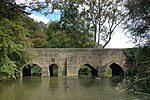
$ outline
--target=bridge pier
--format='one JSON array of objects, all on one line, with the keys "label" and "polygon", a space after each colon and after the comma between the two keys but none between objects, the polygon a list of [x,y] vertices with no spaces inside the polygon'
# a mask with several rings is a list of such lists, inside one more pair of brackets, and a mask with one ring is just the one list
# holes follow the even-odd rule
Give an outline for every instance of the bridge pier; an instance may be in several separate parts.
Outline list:
[{"label": "bridge pier", "polygon": [[103,67],[98,67],[98,77],[104,77],[105,69],[107,68]]},{"label": "bridge pier", "polygon": [[74,65],[68,65],[67,70],[67,76],[77,77],[78,75],[78,68]]},{"label": "bridge pier", "polygon": [[45,66],[46,67],[42,67],[42,72],[41,76],[50,76],[49,69],[49,67]]}]

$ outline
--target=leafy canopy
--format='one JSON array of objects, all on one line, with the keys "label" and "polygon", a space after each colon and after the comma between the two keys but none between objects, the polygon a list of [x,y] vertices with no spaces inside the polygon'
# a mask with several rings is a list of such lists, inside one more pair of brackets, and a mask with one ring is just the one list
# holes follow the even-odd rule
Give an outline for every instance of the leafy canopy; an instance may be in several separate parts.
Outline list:
[{"label": "leafy canopy", "polygon": [[16,78],[20,76],[20,70],[22,66],[30,60],[30,57],[27,51],[30,46],[30,42],[28,38],[28,30],[26,30],[21,19],[25,17],[24,7],[21,6],[16,4],[13,0],[1,0],[0,7],[0,45],[0,80],[5,80],[11,78]]}]

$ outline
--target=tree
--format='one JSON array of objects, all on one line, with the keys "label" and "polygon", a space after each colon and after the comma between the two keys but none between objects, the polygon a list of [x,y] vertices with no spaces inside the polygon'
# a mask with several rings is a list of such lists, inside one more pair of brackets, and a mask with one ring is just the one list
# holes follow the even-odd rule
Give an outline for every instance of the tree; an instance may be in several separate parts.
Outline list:
[{"label": "tree", "polygon": [[149,35],[150,29],[150,13],[149,15],[150,11],[150,1],[148,0],[126,0],[126,5],[125,3],[126,10],[128,14],[127,18],[124,24],[125,25],[125,29],[129,32],[134,43],[140,46],[142,46],[146,44],[146,45],[150,45],[150,33]]},{"label": "tree", "polygon": [[19,77],[20,73],[20,70],[23,65],[28,62],[30,57],[29,56],[27,52],[28,48],[30,45],[29,41],[27,37],[27,32],[24,28],[20,22],[14,22],[8,19],[2,18],[0,18],[1,22],[0,20],[0,81],[2,77],[2,79],[15,78]]},{"label": "tree", "polygon": [[[69,27],[74,27],[74,29],[77,28],[75,25],[82,26],[82,29],[84,29],[79,31],[82,31],[88,29],[86,32],[90,33],[95,42],[95,47],[97,47],[97,45],[103,45],[103,48],[109,43],[116,27],[123,21],[125,16],[126,16],[124,12],[123,1],[121,0],[71,0],[73,1],[67,0],[62,0],[61,2],[58,0],[52,2],[53,6],[53,9],[57,9],[61,11],[62,17],[60,18],[64,21],[66,21],[66,23],[68,26]],[[64,18],[68,18],[66,17],[71,18],[68,20]],[[71,36],[75,37],[75,34],[71,35]],[[69,26],[69,23],[73,23],[71,24]],[[64,22],[63,25],[65,24]]]},{"label": "tree", "polygon": [[12,20],[18,20],[22,17],[19,17],[23,15],[28,15],[29,13],[25,11],[26,5],[20,5],[16,4],[15,0],[0,0],[1,4],[0,2],[0,17],[6,18]]},{"label": "tree", "polygon": [[66,32],[62,29],[60,27],[59,23],[56,21],[51,21],[53,22],[49,22],[49,24],[45,31],[46,31],[46,35],[48,36],[47,43],[46,43],[42,46],[44,47],[57,48],[55,47],[60,48],[70,47],[69,43],[69,39],[66,34]]},{"label": "tree", "polygon": [[126,0],[125,6],[128,15],[126,20],[125,21],[124,26],[125,24],[125,29],[129,32],[134,42],[134,43],[138,45],[138,48],[134,49],[129,49],[125,50],[125,54],[127,55],[128,61],[128,65],[130,66],[125,79],[123,82],[125,82],[126,85],[125,86],[128,90],[132,90],[132,91],[137,93],[149,95],[150,91],[150,69],[150,45],[149,47],[150,39],[150,33],[149,35],[150,27],[150,14],[149,16],[150,10],[150,1],[148,0]]},{"label": "tree", "polygon": [[20,70],[23,65],[30,60],[30,57],[27,51],[30,46],[29,40],[28,37],[28,31],[23,27],[23,23],[21,20],[26,14],[24,11],[24,7],[21,6],[16,4],[13,0],[1,0],[0,7],[0,45],[0,80],[5,80],[11,78],[16,78],[20,76]]},{"label": "tree", "polygon": [[[45,0],[45,2],[37,2],[37,6],[34,6],[35,8],[39,6],[39,7],[43,8],[45,9],[41,12],[48,14],[49,10],[44,10],[48,7],[53,13],[53,11],[58,10],[61,12],[61,17],[60,22],[63,27],[64,28],[68,30],[68,36],[70,36],[73,47],[77,47],[74,45],[79,44],[76,40],[78,40],[82,42],[79,38],[78,33],[83,33],[83,34],[88,36],[90,39],[95,41],[95,47],[100,46],[98,45],[103,45],[103,48],[109,43],[116,27],[123,21],[125,16],[123,4],[124,4],[123,0],[51,0],[49,1]],[[92,34],[90,35],[86,35],[88,34]],[[72,28],[72,32],[71,30]]]},{"label": "tree", "polygon": [[86,21],[90,26],[90,31],[93,35],[95,42],[97,42],[97,45],[102,44],[103,46],[103,48],[110,42],[112,35],[114,32],[114,31],[124,19],[125,15],[123,7],[123,1],[121,0],[85,0],[85,5],[84,3],[83,11],[85,11],[86,17]]},{"label": "tree", "polygon": [[30,39],[31,39],[32,45],[34,47],[43,47],[41,46],[47,42],[47,37],[45,33],[46,26],[43,22],[39,22],[39,23],[34,21],[34,20],[28,17],[24,17],[26,18],[23,18],[24,23],[24,27],[28,30]]},{"label": "tree", "polygon": [[88,27],[87,27],[84,19],[82,18],[84,17],[82,13],[82,12],[79,11],[79,6],[83,3],[79,0],[69,1],[65,0],[67,1],[64,1],[62,5],[63,5],[62,10],[63,8],[61,17],[60,22],[60,23],[63,29],[65,29],[67,33],[66,33],[68,37],[69,37],[71,41],[70,42],[73,48],[74,47],[93,47],[94,43],[92,37],[89,32]]},{"label": "tree", "polygon": [[[74,38],[69,35],[73,33],[68,33],[71,32],[69,31],[73,29],[69,28],[71,29],[67,28],[67,29],[61,26],[60,23],[61,22],[57,22],[53,21],[49,23],[49,25],[46,30],[46,35],[48,36],[48,40],[47,40],[48,42],[43,46],[46,47],[60,48],[64,47],[62,48],[78,47],[93,47],[91,46],[95,43],[92,44],[92,42],[87,35],[87,37],[85,37],[86,35],[83,36],[80,32],[77,34],[75,35],[78,35],[78,39],[77,40],[73,40],[74,42],[73,41],[72,43],[72,38]],[[85,42],[80,42],[83,41]]]},{"label": "tree", "polygon": [[127,58],[127,64],[129,67],[129,68],[126,73],[124,81],[122,83],[122,87],[123,87],[128,90],[136,93],[142,94],[146,94],[146,95],[150,93],[150,75],[149,77],[150,73],[150,61],[149,63],[150,59],[150,47],[146,46],[145,47],[139,48],[137,48],[125,49],[124,52]]},{"label": "tree", "polygon": [[[65,40],[64,43],[66,40],[66,46],[69,47],[81,48],[82,47],[93,47],[94,43],[93,39],[92,39],[91,35],[88,30],[88,28],[89,27],[85,26],[85,23],[80,12],[79,11],[78,7],[80,3],[80,0],[79,1],[77,0],[69,1],[71,0],[65,0],[61,2],[60,2],[56,0],[57,1],[53,1],[53,9],[57,9],[61,11],[61,17],[59,23],[58,21],[59,26],[58,24],[59,27],[57,33],[55,30],[55,33],[63,34],[65,35],[58,35],[60,36],[65,36],[65,38],[68,38],[63,40]],[[62,38],[61,40],[59,40],[60,41],[64,39],[63,38],[63,37]],[[65,46],[64,44],[63,48]],[[53,38],[54,40],[54,37]],[[58,41],[58,38],[57,40]]]}]

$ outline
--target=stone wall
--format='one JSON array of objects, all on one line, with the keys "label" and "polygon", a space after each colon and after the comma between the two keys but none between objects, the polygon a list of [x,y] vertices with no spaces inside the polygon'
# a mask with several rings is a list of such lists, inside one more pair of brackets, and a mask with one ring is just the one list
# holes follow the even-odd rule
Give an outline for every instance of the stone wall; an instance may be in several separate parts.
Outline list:
[{"label": "stone wall", "polygon": [[[34,48],[32,51],[35,56],[35,58],[32,63],[35,64],[39,65],[42,69],[42,76],[48,76],[50,75],[49,71],[49,67],[51,64],[55,64],[59,66],[58,76],[64,76],[67,74],[67,76],[78,76],[78,71],[82,65],[88,64],[93,67],[98,71],[98,75],[103,75],[103,74],[105,70],[106,66],[109,66],[114,63],[120,65],[123,70],[126,71],[127,69],[127,67],[125,67],[125,63],[126,59],[124,54],[123,53],[122,49],[102,49],[84,48]],[[65,71],[65,69],[67,73],[64,73]]]}]

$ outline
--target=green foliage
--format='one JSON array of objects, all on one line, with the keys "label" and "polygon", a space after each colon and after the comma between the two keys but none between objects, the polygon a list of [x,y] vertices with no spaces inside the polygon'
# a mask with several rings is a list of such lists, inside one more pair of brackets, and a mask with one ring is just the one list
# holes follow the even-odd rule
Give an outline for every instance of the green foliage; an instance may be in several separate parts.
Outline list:
[{"label": "green foliage", "polygon": [[0,18],[0,76],[1,80],[11,78],[15,78],[19,77],[20,69],[24,63],[25,64],[29,59],[29,56],[27,52],[27,47],[31,46],[30,45],[27,41],[28,41],[27,34],[27,30],[23,27],[21,22],[14,22],[8,19],[2,18]]},{"label": "green foliage", "polygon": [[28,30],[29,36],[30,39],[33,47],[43,47],[41,46],[47,42],[47,35],[46,35],[44,30],[46,29],[46,25],[42,22],[38,22],[40,23],[34,21],[33,19],[26,17],[22,19],[24,22],[24,27]]},{"label": "green foliage", "polygon": [[84,47],[82,48],[87,47],[92,47],[94,43],[95,42],[90,39],[90,34],[82,33],[79,31],[76,30],[78,29],[73,30],[73,28],[69,27],[65,27],[65,25],[62,26],[60,23],[61,22],[55,22],[53,21],[49,23],[49,25],[46,30],[46,34],[48,37],[47,41],[49,41],[43,45],[43,47],[60,48],[66,48],[75,47],[77,48],[82,47],[80,48]]},{"label": "green foliage", "polygon": [[82,6],[82,10],[84,13],[84,19],[87,23],[89,25],[89,29],[92,35],[93,35],[94,41],[98,44],[95,44],[95,46],[101,44],[103,48],[110,42],[112,35],[117,26],[124,20],[125,14],[123,11],[123,4],[122,0],[90,0],[84,0],[84,6]]},{"label": "green foliage", "polygon": [[128,64],[130,65],[126,75],[125,81],[124,82],[128,81],[128,84],[126,84],[126,87],[130,90],[138,92],[143,92],[150,93],[150,84],[149,86],[150,80],[150,61],[149,63],[150,59],[150,48],[149,46],[145,46],[145,47],[133,49],[127,49],[126,52],[128,60]]},{"label": "green foliage", "polygon": [[15,0],[1,0],[0,7],[0,45],[0,80],[6,80],[12,78],[16,78],[20,76],[20,70],[23,65],[31,59],[28,53],[27,54],[28,49],[30,46],[30,42],[28,38],[28,30],[25,29],[22,19],[25,18],[27,13],[23,10],[25,10],[25,6],[23,5],[17,5],[15,2]]},{"label": "green foliage", "polygon": [[105,73],[105,77],[109,77],[108,78],[112,77],[112,71],[110,67],[106,67]]},{"label": "green foliage", "polygon": [[31,66],[31,75],[36,75],[34,76],[38,75],[42,75],[41,74],[42,69],[38,66],[36,64],[35,66]]},{"label": "green foliage", "polygon": [[[95,45],[95,41],[93,40],[92,36],[89,31],[88,26],[86,24],[85,20],[83,20],[83,16],[84,14],[79,12],[79,7],[83,2],[85,0],[75,0],[71,1],[67,0],[60,2],[58,1],[60,0],[56,0],[52,2],[52,9],[55,10],[57,9],[60,10],[61,13],[61,17],[59,22],[51,22],[49,25],[49,29],[47,29],[51,31],[47,31],[48,37],[49,37],[47,45],[50,47],[70,47],[79,48],[86,47],[84,48],[93,47]],[[56,33],[56,37],[55,35]]]},{"label": "green foliage", "polygon": [[150,22],[150,18],[148,14],[150,13],[149,7],[150,1],[148,0],[128,0],[125,5],[128,15],[126,20],[124,24],[125,24],[125,29],[127,29],[130,34],[133,41],[139,48],[133,49],[129,49],[125,50],[125,54],[127,55],[129,68],[127,72],[125,80],[124,79],[123,83],[126,83],[125,86],[128,90],[131,90],[138,93],[144,92],[144,94],[146,93],[150,94],[150,55],[150,49],[149,45],[150,43],[149,26]]},{"label": "green foliage", "polygon": [[146,45],[150,45],[150,37],[149,33],[150,29],[150,14],[149,16],[150,10],[149,11],[150,7],[150,0],[127,0],[126,5],[125,3],[126,10],[128,14],[128,15],[125,21],[124,26],[125,24],[125,29],[127,29],[130,34],[133,41],[136,45],[140,45],[141,46]]},{"label": "green foliage", "polygon": [[12,20],[20,20],[21,17],[27,14],[28,14],[28,13],[24,11],[26,7],[26,6],[22,4],[23,5],[17,5],[15,1],[17,0],[0,0],[0,17],[6,18]]},{"label": "green foliage", "polygon": [[53,68],[53,76],[58,76],[58,66],[54,65]]},{"label": "green foliage", "polygon": [[79,72],[79,75],[91,75],[91,69],[90,68],[86,66],[82,66],[79,70],[78,74]]},{"label": "green foliage", "polygon": [[[125,14],[123,12],[123,3],[122,1],[110,0],[66,0],[59,2],[59,0],[56,0],[52,2],[52,9],[57,9],[61,11],[61,15],[60,24],[62,25],[63,29],[68,30],[66,31],[67,37],[68,35],[71,40],[70,42],[74,48],[78,44],[83,46],[78,46],[81,47],[86,47],[83,45],[90,45],[90,47],[96,47],[103,44],[103,48],[110,42],[111,38],[112,35],[115,29],[124,19]],[[86,36],[86,40],[85,38]]]},{"label": "green foliage", "polygon": [[[38,6],[42,13],[48,14],[50,12],[54,12],[55,10],[59,10],[61,15],[60,22],[59,20],[57,29],[53,27],[55,30],[54,32],[53,29],[48,32],[48,42],[43,45],[43,47],[70,47],[79,48],[83,47],[85,48],[94,47],[96,48],[101,46],[101,44],[103,49],[110,41],[113,33],[116,28],[124,19],[125,15],[123,5],[124,2],[121,0],[60,0],[51,0],[49,1],[45,0],[45,2],[41,2],[35,1],[34,8],[38,10]],[[51,7],[50,11],[48,8],[46,11],[45,7],[47,7],[49,6]],[[54,33],[55,35],[56,33],[56,39],[55,37]],[[51,24],[54,22],[50,23]]]},{"label": "green foliage", "polygon": [[134,66],[135,64],[137,54],[137,50],[139,49],[136,48],[131,48],[127,49],[124,49],[124,54],[125,54],[127,58],[127,63],[128,61],[129,65]]}]

